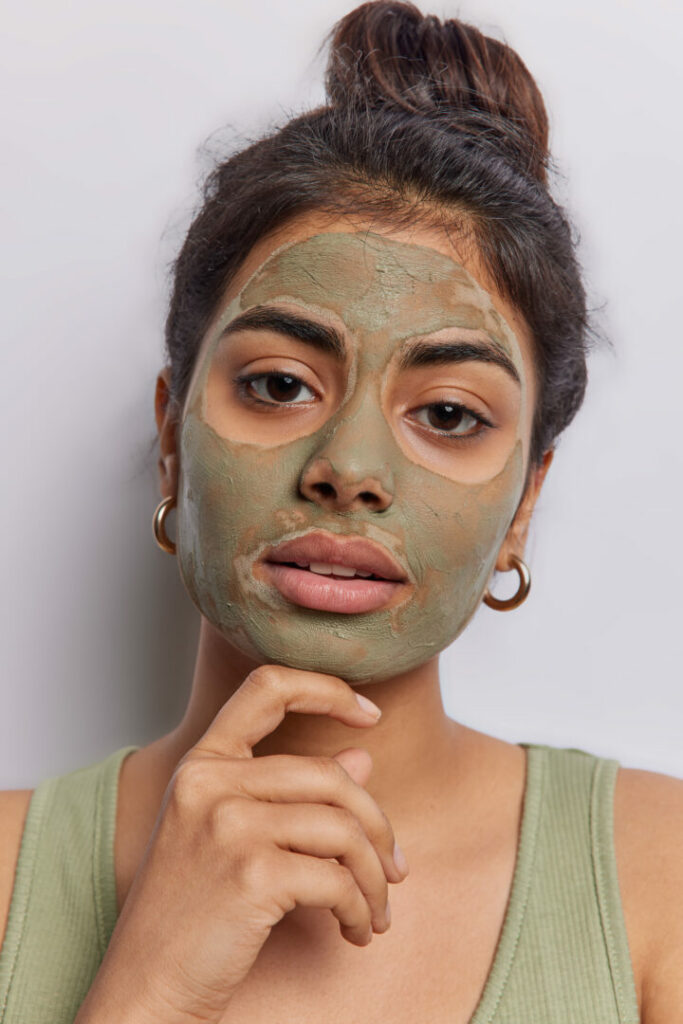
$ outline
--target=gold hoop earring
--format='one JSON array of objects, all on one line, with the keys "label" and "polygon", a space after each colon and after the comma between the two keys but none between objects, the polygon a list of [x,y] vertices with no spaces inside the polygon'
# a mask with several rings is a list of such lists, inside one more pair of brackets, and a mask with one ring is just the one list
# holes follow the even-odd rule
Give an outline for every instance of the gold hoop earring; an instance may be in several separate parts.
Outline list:
[{"label": "gold hoop earring", "polygon": [[153,529],[156,542],[161,549],[170,554],[176,554],[176,544],[167,536],[165,525],[165,519],[168,512],[176,507],[176,497],[170,496],[161,501],[155,510],[153,518]]},{"label": "gold hoop earring", "polygon": [[490,607],[497,610],[505,611],[514,609],[524,602],[530,590],[531,580],[529,569],[522,559],[513,554],[511,556],[512,568],[516,569],[520,579],[520,583],[518,589],[514,595],[508,599],[499,599],[490,594],[488,588],[485,593],[483,600]]}]

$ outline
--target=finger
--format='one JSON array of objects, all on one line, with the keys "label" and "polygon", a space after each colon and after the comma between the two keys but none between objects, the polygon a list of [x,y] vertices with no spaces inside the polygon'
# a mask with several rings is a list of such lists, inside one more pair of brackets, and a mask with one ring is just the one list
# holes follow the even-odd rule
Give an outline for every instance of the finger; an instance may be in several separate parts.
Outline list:
[{"label": "finger", "polygon": [[261,801],[331,805],[348,811],[361,825],[368,839],[375,849],[387,879],[394,883],[401,882],[406,875],[396,867],[393,855],[396,840],[393,829],[386,815],[368,791],[352,779],[341,764],[333,758],[292,755],[272,755],[253,758],[246,769],[241,759],[219,759],[222,763],[217,769],[223,777],[227,790]]},{"label": "finger", "polygon": [[193,752],[236,757],[252,757],[252,747],[275,729],[282,721],[287,712],[294,711],[311,714],[326,714],[353,726],[372,725],[377,719],[363,710],[356,693],[345,681],[335,676],[276,665],[265,665],[254,669],[219,711],[204,734],[186,756],[193,756]]},{"label": "finger", "polygon": [[281,876],[286,878],[287,899],[301,906],[329,908],[339,922],[342,936],[355,945],[365,946],[371,941],[373,932],[369,905],[348,868],[333,862],[297,853],[282,851],[278,855],[282,860]]},{"label": "finger", "polygon": [[252,807],[249,813],[249,826],[282,849],[320,858],[335,858],[351,872],[370,909],[370,919],[375,931],[384,932],[389,926],[387,915],[388,886],[382,865],[360,822],[348,811],[343,808],[323,806],[307,803],[285,805],[260,802]]}]

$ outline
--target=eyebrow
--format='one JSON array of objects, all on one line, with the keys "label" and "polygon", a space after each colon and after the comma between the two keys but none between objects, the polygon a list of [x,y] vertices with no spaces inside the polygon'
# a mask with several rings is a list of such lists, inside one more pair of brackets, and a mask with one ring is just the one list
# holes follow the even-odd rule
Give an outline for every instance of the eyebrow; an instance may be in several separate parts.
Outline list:
[{"label": "eyebrow", "polygon": [[339,361],[343,361],[346,353],[346,348],[340,333],[334,328],[295,314],[271,307],[256,306],[232,320],[222,333],[222,337],[241,330],[260,330],[267,329],[296,339],[331,355]]},{"label": "eyebrow", "polygon": [[470,342],[431,343],[417,342],[404,351],[399,362],[399,368],[403,370],[418,366],[477,361],[494,364],[502,368],[517,384],[521,386],[520,376],[513,362],[503,350],[494,344],[482,341],[474,343]]},{"label": "eyebrow", "polygon": [[[345,358],[346,348],[342,335],[333,327],[305,317],[272,307],[256,306],[232,320],[222,333],[221,338],[242,330],[270,330],[298,340],[330,355],[340,362]],[[517,384],[521,385],[519,373],[509,356],[497,345],[487,342],[421,342],[410,345],[402,354],[399,361],[399,369],[404,370],[419,366],[476,361],[493,364],[502,368]]]}]

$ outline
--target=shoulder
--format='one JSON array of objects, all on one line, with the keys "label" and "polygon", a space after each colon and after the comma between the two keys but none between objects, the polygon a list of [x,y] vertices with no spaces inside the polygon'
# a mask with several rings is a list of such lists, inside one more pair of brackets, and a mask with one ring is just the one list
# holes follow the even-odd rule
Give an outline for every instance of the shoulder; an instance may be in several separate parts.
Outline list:
[{"label": "shoulder", "polygon": [[33,789],[0,791],[0,948],[4,938],[14,884],[15,873],[25,821]]},{"label": "shoulder", "polygon": [[614,838],[618,877],[627,933],[639,995],[643,1024],[666,1024],[675,1019],[683,1002],[683,891],[683,780],[664,774],[644,770],[620,767],[617,773],[614,804]]}]

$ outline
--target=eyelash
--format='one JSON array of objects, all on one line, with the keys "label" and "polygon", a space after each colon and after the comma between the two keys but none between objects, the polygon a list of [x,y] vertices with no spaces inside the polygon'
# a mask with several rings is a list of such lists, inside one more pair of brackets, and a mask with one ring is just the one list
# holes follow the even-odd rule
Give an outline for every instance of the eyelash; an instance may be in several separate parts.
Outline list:
[{"label": "eyelash", "polygon": [[[477,421],[481,428],[475,432],[465,435],[456,435],[420,424],[426,430],[452,443],[463,444],[478,441],[490,429],[495,429],[494,424],[484,416],[461,403],[453,402],[435,402],[419,407],[418,411],[435,406],[448,405],[462,411]],[[283,403],[265,401],[255,396],[248,391],[248,386],[255,381],[265,379],[269,377],[287,377],[298,382],[311,391],[314,391],[304,381],[292,374],[285,374],[272,371],[268,372],[243,375],[233,378],[233,383],[237,389],[240,399],[251,404],[271,409],[304,404],[299,402]]]}]

